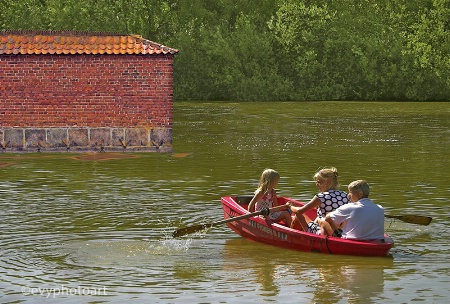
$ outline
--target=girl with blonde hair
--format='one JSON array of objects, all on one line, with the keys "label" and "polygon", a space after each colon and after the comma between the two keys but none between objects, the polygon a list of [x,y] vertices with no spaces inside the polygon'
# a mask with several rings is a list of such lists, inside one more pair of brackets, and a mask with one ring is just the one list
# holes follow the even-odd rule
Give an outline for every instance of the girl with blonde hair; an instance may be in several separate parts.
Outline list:
[{"label": "girl with blonde hair", "polygon": [[[272,169],[265,169],[262,173],[259,182],[258,187],[255,191],[254,196],[248,206],[248,212],[256,212],[261,210],[265,208],[270,208],[278,206],[278,200],[275,189],[280,179],[280,176],[278,172]],[[268,217],[274,222],[279,222],[283,221],[288,227],[291,225],[292,220],[291,216],[289,212],[285,210],[279,211],[270,213]]]},{"label": "girl with blonde hair", "polygon": [[[308,203],[301,207],[291,207],[292,212],[295,214],[294,220],[292,221],[291,228],[301,229],[307,232],[318,234],[340,236],[340,230],[332,228],[329,223],[324,220],[327,213],[333,211],[349,202],[346,192],[337,189],[339,185],[338,180],[338,172],[335,167],[319,169],[313,176],[315,183],[319,190],[319,191]],[[313,208],[317,208],[317,217],[313,222],[305,213]]]}]

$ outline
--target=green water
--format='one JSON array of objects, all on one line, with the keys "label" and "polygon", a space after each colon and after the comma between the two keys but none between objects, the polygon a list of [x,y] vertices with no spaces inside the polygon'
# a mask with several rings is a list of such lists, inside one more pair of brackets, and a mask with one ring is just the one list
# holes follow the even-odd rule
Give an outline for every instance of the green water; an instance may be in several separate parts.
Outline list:
[{"label": "green water", "polygon": [[[301,103],[204,103],[182,102],[174,104],[173,154],[99,154],[87,156],[76,154],[0,154],[0,300],[4,302],[33,303],[61,301],[67,303],[91,302],[96,303],[260,303],[264,302],[333,303],[394,303],[420,301],[443,304],[449,296],[449,212],[447,206],[450,194],[449,158],[450,154],[450,103],[317,102]],[[386,230],[397,243],[389,258],[363,258],[295,252],[242,240],[226,227],[215,228],[208,232],[177,239],[170,238],[170,232],[180,227],[223,219],[219,197],[236,194],[250,194],[255,190],[260,173],[265,168],[275,168],[281,175],[277,193],[304,201],[309,200],[317,190],[312,180],[315,170],[325,166],[336,166],[339,171],[342,188],[355,179],[367,179],[371,186],[371,198],[391,214],[421,214],[433,217],[432,225],[424,226],[386,221]]]}]

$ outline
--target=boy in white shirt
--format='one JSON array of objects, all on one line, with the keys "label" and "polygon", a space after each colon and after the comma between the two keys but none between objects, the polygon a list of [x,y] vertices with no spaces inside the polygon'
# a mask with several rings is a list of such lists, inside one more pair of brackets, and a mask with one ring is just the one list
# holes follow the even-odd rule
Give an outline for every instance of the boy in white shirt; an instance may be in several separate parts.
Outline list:
[{"label": "boy in white shirt", "polygon": [[370,191],[368,183],[364,180],[359,180],[351,182],[348,186],[348,197],[352,203],[349,203],[340,207],[334,211],[327,214],[325,219],[333,227],[340,227],[342,230],[342,238],[360,240],[379,240],[384,239],[384,209],[379,205],[375,204],[368,198]]}]

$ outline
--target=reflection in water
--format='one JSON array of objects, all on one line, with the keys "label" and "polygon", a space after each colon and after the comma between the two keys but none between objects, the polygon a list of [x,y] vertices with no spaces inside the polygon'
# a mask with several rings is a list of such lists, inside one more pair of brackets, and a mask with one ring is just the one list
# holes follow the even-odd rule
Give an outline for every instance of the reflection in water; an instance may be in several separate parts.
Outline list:
[{"label": "reflection in water", "polygon": [[[277,278],[277,271],[276,271],[278,259],[271,256],[269,252],[264,252],[264,244],[262,250],[252,251],[253,247],[248,245],[254,244],[239,238],[226,241],[223,253],[225,271],[235,273],[237,278],[242,278],[241,273],[244,272],[251,271],[255,282],[247,276],[246,279],[250,281],[253,284],[257,284],[261,295],[266,296],[276,296],[279,292],[279,287],[275,282]],[[253,252],[253,255],[248,253]]]},{"label": "reflection in water", "polygon": [[[282,282],[288,281],[290,285],[297,283],[297,290],[307,293],[312,293],[312,303],[338,303],[345,299],[345,303],[370,303],[378,301],[384,289],[384,275],[386,269],[390,269],[393,265],[393,259],[389,257],[377,258],[340,256],[311,253],[298,253],[287,250],[280,250],[271,246],[254,243],[243,239],[232,239],[226,241],[223,255],[227,273],[231,271],[239,275],[243,272],[251,270],[251,278],[246,279],[256,285],[261,296],[270,297],[279,295]],[[253,252],[257,254],[247,254]]]},{"label": "reflection in water", "polygon": [[138,155],[133,154],[117,153],[87,153],[83,154],[79,154],[76,156],[72,157],[72,159],[83,161],[103,161],[120,159],[129,158],[136,158],[140,156]]},{"label": "reflection in water", "polygon": [[[343,299],[348,303],[369,303],[376,302],[384,289],[384,271],[387,265],[373,264],[359,264],[349,259],[345,262],[339,262],[319,267],[319,274],[316,283],[317,287],[314,293],[314,303],[337,303]],[[390,261],[392,265],[392,259],[384,258],[384,259]]]},{"label": "reflection in water", "polygon": [[275,265],[274,264],[273,266],[271,262],[268,262],[268,264],[266,264],[257,269],[256,274],[257,282],[262,285],[261,286],[261,290],[263,291],[262,295],[267,296],[275,296],[279,293],[279,289],[277,285],[274,284],[274,279],[276,279],[276,274],[274,270]]}]

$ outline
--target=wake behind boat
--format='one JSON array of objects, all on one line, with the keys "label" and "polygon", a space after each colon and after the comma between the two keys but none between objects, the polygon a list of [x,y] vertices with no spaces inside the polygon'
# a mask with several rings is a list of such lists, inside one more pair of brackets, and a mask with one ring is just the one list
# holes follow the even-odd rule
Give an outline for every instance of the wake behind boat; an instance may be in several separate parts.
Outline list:
[{"label": "wake behind boat", "polygon": [[[280,224],[272,222],[269,218],[265,218],[258,216],[254,216],[243,220],[226,222],[226,225],[239,235],[247,239],[279,247],[300,251],[361,256],[387,256],[395,243],[386,233],[384,239],[375,241],[359,241],[329,236],[318,235],[290,228]],[[228,196],[221,199],[225,220],[248,214],[247,208],[252,196]],[[304,205],[303,203],[286,197],[278,197],[278,204],[283,205],[289,201],[298,206]],[[312,219],[316,218],[316,208],[307,212],[306,215]]]}]

